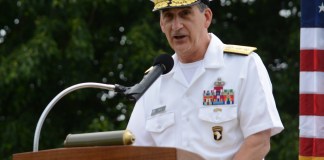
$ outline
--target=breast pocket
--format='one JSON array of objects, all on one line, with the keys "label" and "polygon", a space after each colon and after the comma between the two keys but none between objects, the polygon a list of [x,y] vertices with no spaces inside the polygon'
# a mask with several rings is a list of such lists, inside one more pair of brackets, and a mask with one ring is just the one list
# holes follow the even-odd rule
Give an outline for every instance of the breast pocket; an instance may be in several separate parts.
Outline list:
[{"label": "breast pocket", "polygon": [[215,123],[221,123],[225,122],[230,121],[237,118],[237,105],[217,105],[213,106],[204,106],[199,109],[199,113],[198,117],[202,120]]},{"label": "breast pocket", "polygon": [[152,117],[146,121],[146,130],[148,131],[157,133],[162,132],[175,123],[175,117],[174,113],[170,112],[171,113],[165,113],[156,115]]}]

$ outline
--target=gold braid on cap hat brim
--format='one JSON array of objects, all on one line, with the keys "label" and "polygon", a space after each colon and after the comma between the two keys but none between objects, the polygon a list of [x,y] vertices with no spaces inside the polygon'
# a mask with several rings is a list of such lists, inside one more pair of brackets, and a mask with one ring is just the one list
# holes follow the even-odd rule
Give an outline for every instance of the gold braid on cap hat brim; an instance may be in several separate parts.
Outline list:
[{"label": "gold braid on cap hat brim", "polygon": [[163,8],[177,7],[186,6],[194,3],[195,2],[200,1],[198,0],[154,0],[154,7],[153,11],[159,10]]}]

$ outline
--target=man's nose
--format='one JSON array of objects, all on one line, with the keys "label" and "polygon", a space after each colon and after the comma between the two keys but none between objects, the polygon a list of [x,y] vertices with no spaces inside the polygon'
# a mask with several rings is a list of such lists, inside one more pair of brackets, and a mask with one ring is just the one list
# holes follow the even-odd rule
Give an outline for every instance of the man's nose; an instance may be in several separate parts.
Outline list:
[{"label": "man's nose", "polygon": [[172,25],[172,29],[174,30],[178,30],[182,28],[183,26],[183,24],[180,18],[179,17],[175,17],[173,20]]}]

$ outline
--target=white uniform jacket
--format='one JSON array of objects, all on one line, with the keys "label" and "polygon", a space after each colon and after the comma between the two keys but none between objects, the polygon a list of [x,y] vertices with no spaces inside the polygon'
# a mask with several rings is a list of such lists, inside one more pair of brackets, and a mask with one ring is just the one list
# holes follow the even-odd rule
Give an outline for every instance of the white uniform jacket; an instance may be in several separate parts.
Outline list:
[{"label": "white uniform jacket", "polygon": [[179,61],[175,53],[173,57],[175,63],[173,69],[168,73],[158,78],[142,97],[138,100],[133,111],[127,127],[135,135],[136,139],[134,145],[147,146],[174,147],[183,149],[197,153],[207,159],[220,160],[231,160],[242,144],[244,139],[253,134],[270,128],[273,136],[284,129],[277,110],[272,92],[272,86],[266,69],[260,58],[255,52],[247,56],[224,53],[224,45],[214,34],[210,34],[212,38],[205,55],[202,66],[198,68],[190,84],[188,84],[181,70],[178,65]]}]

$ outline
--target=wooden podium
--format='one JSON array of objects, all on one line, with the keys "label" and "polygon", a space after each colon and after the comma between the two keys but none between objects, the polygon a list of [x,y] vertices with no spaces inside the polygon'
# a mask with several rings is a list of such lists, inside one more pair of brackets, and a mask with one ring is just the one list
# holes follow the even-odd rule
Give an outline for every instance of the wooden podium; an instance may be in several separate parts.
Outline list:
[{"label": "wooden podium", "polygon": [[128,146],[98,146],[96,147],[84,147],[66,148],[62,148],[46,150],[42,150],[37,152],[33,152],[19,153],[13,155],[13,160],[203,160],[203,158],[197,154],[187,151],[181,149],[162,147],[150,147]]}]

